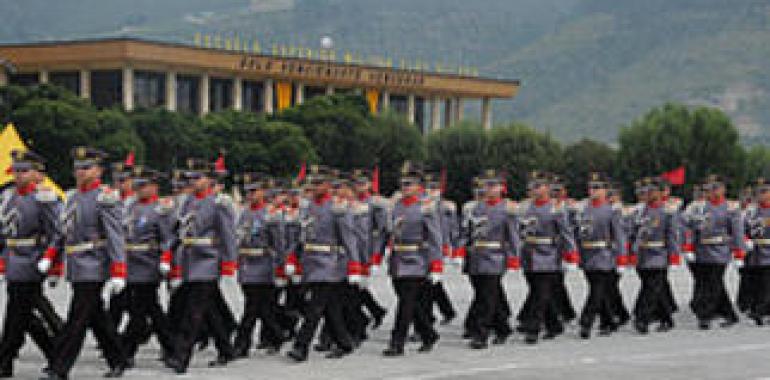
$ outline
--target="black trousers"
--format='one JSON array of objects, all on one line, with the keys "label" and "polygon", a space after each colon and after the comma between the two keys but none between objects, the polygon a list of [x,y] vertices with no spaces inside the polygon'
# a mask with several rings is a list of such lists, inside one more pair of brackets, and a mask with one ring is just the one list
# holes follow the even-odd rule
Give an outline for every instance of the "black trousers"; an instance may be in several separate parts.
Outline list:
[{"label": "black trousers", "polygon": [[0,365],[10,369],[11,364],[24,344],[25,334],[30,335],[47,360],[50,360],[53,350],[53,331],[46,328],[45,322],[34,314],[35,307],[40,302],[39,298],[44,298],[40,282],[23,283],[19,282],[9,282],[6,287],[7,293],[7,300],[5,318],[3,325],[3,333],[0,342]]},{"label": "black trousers", "polygon": [[279,347],[282,343],[283,330],[278,323],[276,317],[277,302],[276,293],[276,287],[272,284],[242,284],[241,287],[245,300],[244,311],[240,323],[236,330],[236,337],[234,341],[234,347],[248,349],[252,344],[252,338],[257,319],[262,321],[261,335],[267,335],[260,338],[272,346]]},{"label": "black trousers", "polygon": [[307,297],[307,303],[305,306],[305,315],[296,337],[294,344],[295,349],[307,350],[315,335],[322,317],[328,325],[333,342],[339,347],[344,350],[353,350],[353,345],[352,340],[345,325],[342,313],[342,306],[341,302],[343,295],[345,284],[341,283],[311,283],[306,285]]},{"label": "black trousers", "polygon": [[91,329],[100,347],[109,366],[113,368],[126,365],[126,358],[118,334],[102,299],[101,294],[104,283],[72,283],[73,293],[65,325],[56,341],[54,354],[49,364],[50,370],[65,378],[73,366],[82,348],[86,335],[86,329]]},{"label": "black trousers", "polygon": [[577,316],[576,312],[572,304],[566,285],[564,272],[559,271],[557,275],[558,280],[554,288],[554,295],[556,299],[557,312],[563,321],[569,321],[574,320]]},{"label": "black trousers", "polygon": [[[456,317],[456,312],[451,302],[451,300],[442,282],[430,285],[431,289],[432,300],[437,307],[442,316],[446,319],[450,319]],[[432,315],[432,309],[431,312]]]},{"label": "black trousers", "polygon": [[736,299],[736,303],[740,312],[746,312],[755,309],[758,298],[759,278],[759,267],[753,266],[747,266],[739,269],[739,282],[738,291]]},{"label": "black trousers", "polygon": [[[366,328],[369,323],[369,319],[363,310],[363,304],[359,287],[351,284],[345,284],[342,289],[341,300],[342,313],[345,326],[354,341],[363,341],[366,337]],[[321,335],[319,339],[322,343],[331,343],[333,340],[331,336],[332,332],[329,327],[328,323],[324,323]]]},{"label": "black trousers", "polygon": [[638,269],[638,274],[641,280],[641,286],[634,309],[634,314],[635,318],[638,322],[646,325],[653,322],[672,322],[673,306],[669,297],[668,274],[668,270],[664,268],[660,269]]},{"label": "black trousers", "polygon": [[770,316],[770,266],[759,266],[753,268],[755,272],[755,299],[749,313],[752,317],[758,318]]},{"label": "black trousers", "polygon": [[714,264],[698,263],[693,269],[695,284],[695,292],[691,303],[692,311],[700,321],[709,321],[719,317],[729,320],[737,320],[738,317],[734,309],[725,287],[724,280],[724,275],[726,268],[726,264]]},{"label": "black trousers", "polygon": [[561,272],[531,272],[526,274],[526,278],[529,286],[529,290],[527,298],[529,302],[528,309],[525,313],[520,314],[521,325],[524,332],[531,334],[539,334],[543,327],[550,333],[559,333],[563,332],[563,326],[559,316],[561,298],[560,300],[559,288],[563,287],[563,278]]},{"label": "black trousers", "polygon": [[[511,334],[512,330],[508,321],[512,314],[511,307],[501,281],[500,281],[498,294],[499,296],[497,303],[499,307],[496,310],[493,324],[496,335],[501,336],[506,336]],[[465,332],[471,336],[476,336],[478,333],[477,323],[479,311],[479,299],[474,292],[464,323]],[[469,276],[470,282],[473,289],[477,287],[476,281],[479,279],[475,276]]]},{"label": "black trousers", "polygon": [[184,302],[184,310],[180,318],[177,334],[174,339],[174,348],[173,355],[175,359],[187,366],[191,358],[193,347],[204,328],[208,328],[208,332],[212,334],[218,346],[219,356],[231,356],[233,350],[229,338],[229,334],[216,308],[216,294],[219,290],[217,282],[211,281],[209,282],[193,282],[185,284]]},{"label": "black trousers", "polygon": [[168,319],[160,304],[158,296],[159,283],[137,283],[128,285],[125,291],[128,297],[129,322],[123,337],[123,341],[127,357],[132,358],[143,341],[147,330],[154,333],[164,352],[169,353],[173,350],[173,340]]},{"label": "black trousers", "polygon": [[360,298],[362,305],[368,312],[369,316],[374,317],[383,315],[386,313],[386,309],[377,302],[372,293],[369,289],[365,288],[359,288]]},{"label": "black trousers", "polygon": [[115,329],[119,329],[123,320],[124,316],[129,312],[129,297],[128,293],[125,288],[124,290],[116,294],[111,296],[110,299],[108,310],[109,315]]},{"label": "black trousers", "polygon": [[432,325],[431,318],[425,307],[420,308],[420,305],[432,305],[431,291],[432,287],[424,278],[393,278],[393,285],[397,298],[397,304],[395,324],[391,334],[391,346],[396,347],[403,347],[410,327],[413,322],[416,331],[424,342],[432,342],[438,339],[438,334],[434,329]]},{"label": "black trousers", "polygon": [[597,315],[600,317],[600,327],[607,328],[614,326],[613,293],[612,287],[616,286],[615,271],[587,271],[584,272],[589,284],[589,292],[580,317],[580,327],[588,329],[592,327]]},{"label": "black trousers", "polygon": [[[609,289],[611,301],[611,308],[615,323],[623,324],[630,319],[630,314],[624,303],[620,287],[620,282],[622,277],[620,273],[613,271],[613,276],[614,280]],[[609,325],[605,325],[602,327],[610,327]]]},{"label": "black trousers", "polygon": [[474,290],[474,298],[476,301],[476,308],[474,312],[474,319],[469,323],[473,326],[469,331],[474,338],[486,341],[489,337],[491,331],[494,331],[497,336],[507,336],[512,332],[507,320],[508,316],[504,305],[501,301],[506,298],[502,284],[502,275],[471,275],[472,280],[471,283]]}]

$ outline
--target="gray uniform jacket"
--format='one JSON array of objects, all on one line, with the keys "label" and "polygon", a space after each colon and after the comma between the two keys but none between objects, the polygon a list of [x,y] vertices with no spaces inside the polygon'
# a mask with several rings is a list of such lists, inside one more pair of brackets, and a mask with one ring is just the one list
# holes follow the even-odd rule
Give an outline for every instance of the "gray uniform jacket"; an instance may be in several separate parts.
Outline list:
[{"label": "gray uniform jacket", "polygon": [[578,212],[577,219],[578,232],[576,236],[581,258],[581,266],[584,270],[609,271],[614,270],[620,262],[625,265],[624,260],[627,260],[626,240],[622,221],[621,210],[607,203],[599,205],[593,205],[590,201],[586,201],[583,206]]},{"label": "gray uniform jacket", "polygon": [[441,233],[439,217],[436,206],[431,200],[417,200],[409,198],[399,200],[394,204],[389,225],[391,229],[390,234],[393,240],[393,246],[392,253],[389,259],[389,274],[394,277],[425,277],[430,272],[441,272],[443,260],[441,249]]},{"label": "gray uniform jacket", "polygon": [[485,202],[478,202],[472,212],[472,222],[476,225],[472,228],[473,234],[469,237],[470,245],[468,249],[467,261],[468,265],[467,269],[469,275],[499,275],[504,274],[508,267],[509,259],[518,259],[521,246],[519,239],[519,229],[515,214],[515,203],[500,199],[498,203],[492,204]]},{"label": "gray uniform jacket", "polygon": [[264,206],[260,208],[248,208],[242,212],[237,223],[237,229],[239,264],[239,282],[243,284],[273,284],[276,271],[283,265],[284,248],[283,243],[283,210],[270,206]]},{"label": "gray uniform jacket", "polygon": [[557,272],[562,270],[563,255],[577,253],[573,231],[568,220],[568,212],[564,207],[556,206],[552,201],[541,204],[533,201],[526,201],[519,204],[517,211],[522,247],[521,251],[522,259],[522,266],[525,272]]},{"label": "gray uniform jacket", "polygon": [[662,204],[650,204],[637,207],[637,214],[634,220],[633,239],[631,243],[632,251],[637,254],[637,269],[666,269],[669,264],[669,256],[680,255],[679,227],[676,216],[676,211],[666,207]]},{"label": "gray uniform jacket", "polygon": [[689,218],[689,228],[692,232],[691,237],[694,250],[696,263],[715,264],[727,264],[733,259],[733,253],[738,253],[742,256],[745,251],[744,244],[744,228],[741,211],[736,202],[725,201],[717,203],[705,202],[701,204],[693,211]]},{"label": "gray uniform jacket", "polygon": [[746,264],[755,267],[770,266],[770,207],[766,207],[758,205],[754,205],[746,211],[745,226],[747,234],[753,243],[753,248],[747,252]]},{"label": "gray uniform jacket", "polygon": [[126,213],[126,253],[128,261],[128,283],[158,283],[162,278],[159,268],[162,253],[169,253],[175,238],[172,229],[172,210],[171,205],[162,205],[159,201],[147,202],[132,202],[128,207]]}]

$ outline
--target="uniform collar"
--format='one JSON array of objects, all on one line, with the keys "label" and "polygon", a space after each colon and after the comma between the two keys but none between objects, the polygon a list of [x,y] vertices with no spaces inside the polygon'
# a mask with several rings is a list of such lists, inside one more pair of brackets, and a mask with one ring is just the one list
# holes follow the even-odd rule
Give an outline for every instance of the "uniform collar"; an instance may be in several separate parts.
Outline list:
[{"label": "uniform collar", "polygon": [[128,191],[122,192],[121,191],[120,196],[121,200],[125,200],[124,201],[135,194],[135,192],[131,190]]},{"label": "uniform collar", "polygon": [[770,202],[759,202],[759,206],[760,208],[765,209],[770,208]]},{"label": "uniform collar", "polygon": [[495,197],[497,198],[489,199],[485,200],[485,203],[489,206],[495,206],[499,204],[502,200],[503,199],[499,197]]},{"label": "uniform collar", "polygon": [[357,197],[360,202],[364,202],[370,198],[370,194],[367,192],[363,192],[365,193],[359,193]]},{"label": "uniform collar", "polygon": [[726,197],[722,196],[716,199],[709,199],[709,203],[714,206],[719,206],[725,203],[725,198]]},{"label": "uniform collar", "polygon": [[535,199],[534,203],[537,207],[541,207],[549,203],[550,203],[551,199],[550,197],[544,197],[546,198],[539,199]]},{"label": "uniform collar", "polygon": [[592,207],[596,208],[601,207],[605,204],[607,203],[605,199],[591,199],[591,203]]},{"label": "uniform collar", "polygon": [[159,198],[157,194],[155,194],[151,196],[146,198],[139,199],[139,202],[144,205],[147,205],[152,204],[158,201]]},{"label": "uniform collar", "polygon": [[16,188],[17,192],[18,195],[23,196],[27,195],[35,191],[37,184],[34,182],[30,182],[30,183],[23,187],[18,187]]},{"label": "uniform collar", "polygon": [[417,196],[416,195],[412,195],[410,196],[406,196],[401,199],[401,203],[405,206],[410,206],[414,204],[419,200]]},{"label": "uniform collar", "polygon": [[265,207],[266,203],[265,201],[256,202],[255,204],[253,201],[250,205],[250,209],[253,211],[257,211],[261,210]]},{"label": "uniform collar", "polygon": [[195,192],[194,194],[195,198],[199,200],[207,197],[213,193],[213,189],[212,188],[208,188],[200,192]]},{"label": "uniform collar", "polygon": [[648,207],[657,209],[663,206],[663,201],[661,200],[657,200],[659,201],[648,201],[647,203]]},{"label": "uniform collar", "polygon": [[324,193],[323,195],[314,197],[313,202],[317,205],[321,205],[325,203],[331,199],[332,198],[330,193]]},{"label": "uniform collar", "polygon": [[89,184],[82,186],[79,187],[79,191],[83,193],[91,191],[97,189],[101,184],[101,183],[100,179],[96,179],[96,180]]}]

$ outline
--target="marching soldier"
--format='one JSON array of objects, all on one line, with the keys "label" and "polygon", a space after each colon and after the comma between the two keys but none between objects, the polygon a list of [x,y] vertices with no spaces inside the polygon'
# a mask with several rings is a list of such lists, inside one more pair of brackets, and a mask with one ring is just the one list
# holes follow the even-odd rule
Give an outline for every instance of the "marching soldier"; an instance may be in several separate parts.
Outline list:
[{"label": "marching soldier", "polygon": [[531,344],[537,343],[541,332],[545,328],[543,339],[552,339],[564,332],[564,328],[559,317],[561,306],[559,290],[563,268],[574,269],[578,263],[578,256],[571,227],[568,222],[566,208],[554,202],[551,197],[551,177],[547,174],[539,172],[532,172],[526,185],[531,195],[531,199],[518,205],[516,212],[520,227],[522,264],[529,287],[529,292],[527,298],[528,310],[520,313],[521,329],[526,335],[526,341]]},{"label": "marching soldier", "polygon": [[116,330],[105,309],[103,300],[125,289],[126,280],[125,233],[122,217],[123,212],[118,192],[101,184],[102,167],[106,154],[99,150],[85,147],[78,147],[73,150],[75,176],[77,189],[69,191],[64,208],[60,227],[63,252],[66,256],[66,277],[72,284],[73,295],[71,300],[66,323],[57,341],[55,353],[49,362],[47,379],[66,379],[82,347],[87,327],[91,328],[110,368],[104,377],[121,377],[126,367],[126,358]]},{"label": "marching soldier", "polygon": [[134,166],[131,171],[131,181],[136,192],[136,201],[131,203],[126,210],[126,252],[128,264],[128,285],[124,292],[128,298],[129,322],[123,337],[126,355],[131,365],[139,346],[143,343],[147,331],[154,332],[165,356],[172,351],[173,344],[168,319],[159,301],[158,292],[161,281],[171,270],[173,236],[172,217],[173,205],[169,199],[161,201],[158,195],[158,183],[161,178],[160,172],[141,166]]},{"label": "marching soldier", "polygon": [[744,243],[744,228],[738,203],[726,200],[724,180],[720,176],[713,175],[708,177],[703,187],[707,194],[707,200],[696,209],[690,219],[691,240],[696,265],[693,269],[695,284],[694,296],[691,306],[699,322],[699,328],[706,330],[710,328],[711,321],[719,317],[723,318],[722,327],[730,327],[739,321],[725,287],[724,274],[728,264],[734,262],[737,267],[742,267],[745,256]]},{"label": "marching soldier", "polygon": [[483,202],[478,202],[471,213],[471,225],[468,254],[466,259],[468,271],[474,291],[474,298],[477,303],[477,309],[471,332],[473,336],[469,346],[474,349],[487,349],[490,328],[494,328],[496,337],[493,343],[502,344],[513,331],[505,318],[502,322],[495,317],[505,313],[499,299],[507,299],[502,284],[502,276],[508,270],[520,270],[518,226],[515,219],[515,202],[503,199],[504,178],[493,170],[488,170],[480,179],[485,188]]},{"label": "marching soldier", "polygon": [[617,285],[616,275],[623,271],[628,263],[625,235],[623,230],[620,210],[608,203],[607,192],[610,186],[607,177],[599,173],[592,173],[588,184],[590,199],[582,203],[577,214],[577,221],[578,233],[576,237],[578,243],[581,266],[589,283],[589,293],[580,318],[580,336],[584,339],[589,339],[596,315],[600,315],[600,335],[608,335],[617,328],[617,323],[614,319],[614,301],[613,297],[614,289]]},{"label": "marching soldier", "polygon": [[[564,323],[568,323],[574,320],[577,316],[576,312],[571,302],[565,281],[565,273],[563,269],[558,274],[559,279],[555,289],[555,295],[558,308],[558,312],[560,317]],[[561,210],[568,209],[570,204],[575,201],[569,198],[567,192],[562,176],[554,175],[551,179],[551,196],[555,204],[556,208]]]},{"label": "marching soldier", "polygon": [[276,282],[282,285],[287,281],[283,269],[283,235],[282,210],[279,206],[268,203],[265,192],[272,190],[271,181],[266,176],[254,173],[242,174],[243,189],[246,193],[246,206],[239,216],[236,226],[238,244],[239,266],[238,277],[244,297],[244,310],[234,341],[235,357],[247,357],[252,344],[252,337],[257,318],[262,321],[261,335],[260,340],[266,343],[269,355],[278,352],[283,342],[283,332],[276,319],[277,300],[276,289]]},{"label": "marching soldier", "polygon": [[[346,277],[350,284],[359,284],[361,280],[362,266],[355,240],[351,215],[344,200],[334,198],[331,192],[331,177],[328,170],[313,165],[309,179],[313,188],[313,198],[309,205],[303,222],[300,240],[302,244],[297,253],[297,259],[287,259],[287,264],[293,265],[297,261],[302,269],[302,281],[308,290],[304,319],[296,337],[293,349],[286,355],[298,363],[307,360],[309,346],[316,333],[320,320],[324,318],[335,346],[326,358],[340,358],[351,353],[354,348],[352,339],[344,323],[340,299],[343,295]],[[286,273],[292,275],[294,271],[287,268]]]},{"label": "marching soldier", "polygon": [[440,223],[435,204],[429,200],[421,199],[421,182],[423,174],[418,168],[414,168],[407,162],[402,170],[401,184],[402,194],[393,207],[389,225],[393,244],[392,252],[389,258],[389,271],[398,300],[395,325],[392,331],[389,347],[382,352],[386,357],[403,356],[405,342],[410,325],[414,323],[415,329],[422,340],[422,345],[417,351],[422,352],[430,352],[440,337],[433,327],[429,315],[421,311],[419,305],[430,304],[430,286],[440,281],[443,270]]},{"label": "marching soldier", "polygon": [[[136,196],[131,173],[132,165],[127,165],[123,162],[115,162],[110,165],[113,188],[118,191],[123,210],[128,210],[136,200]],[[112,296],[109,302],[109,312],[112,322],[117,330],[122,325],[122,321],[129,311],[129,301],[128,293],[124,290]]]},{"label": "marching soldier", "polygon": [[[436,176],[432,174],[427,174],[424,181],[425,185],[425,196],[436,205],[440,226],[442,242],[442,254],[446,259],[450,259],[454,250],[459,232],[459,226],[457,218],[456,206],[454,202],[442,198],[442,187],[440,182]],[[451,302],[451,300],[442,282],[438,282],[432,286],[431,292],[433,301],[438,308],[443,318],[441,322],[442,325],[448,325],[456,316],[456,312]],[[428,307],[427,310],[432,316],[432,307]]]},{"label": "marching soldier", "polygon": [[748,311],[749,317],[753,319],[757,325],[764,325],[766,317],[770,315],[770,184],[763,178],[758,178],[755,183],[756,203],[748,207],[746,212],[745,225],[746,232],[752,243],[747,249],[746,268],[752,268],[755,274],[755,299]]},{"label": "marching soldier", "polygon": [[234,224],[234,210],[231,198],[221,193],[215,194],[213,190],[214,184],[212,166],[205,161],[190,159],[188,163],[188,173],[194,193],[182,207],[178,235],[182,247],[175,256],[171,276],[175,279],[182,279],[186,287],[183,312],[181,317],[179,330],[175,339],[173,354],[165,359],[166,365],[178,373],[185,373],[191,359],[193,346],[203,328],[208,327],[215,340],[219,352],[217,359],[209,366],[223,366],[233,358],[233,351],[226,328],[220,314],[216,309],[216,296],[220,277],[233,279],[235,277],[237,252]]},{"label": "marching soldier", "polygon": [[6,279],[7,302],[2,337],[0,341],[0,377],[13,377],[13,362],[24,343],[24,335],[29,334],[48,361],[53,353],[53,336],[33,312],[39,304],[46,303],[41,284],[47,274],[61,275],[60,263],[53,265],[57,257],[56,225],[58,218],[59,201],[53,190],[37,185],[38,174],[45,170],[44,160],[37,153],[14,150],[11,155],[12,159],[11,171],[14,177],[14,186],[5,190],[0,197],[0,236],[4,242],[0,259],[0,280]]},{"label": "marching soldier", "polygon": [[637,257],[636,268],[642,283],[634,310],[635,321],[634,325],[639,334],[648,334],[649,324],[656,321],[660,323],[657,331],[663,332],[669,330],[675,325],[672,316],[674,311],[668,292],[668,267],[681,265],[678,218],[676,214],[677,210],[666,205],[663,200],[662,192],[664,185],[660,179],[645,179],[643,185],[647,203],[639,208],[634,220],[632,251]]}]

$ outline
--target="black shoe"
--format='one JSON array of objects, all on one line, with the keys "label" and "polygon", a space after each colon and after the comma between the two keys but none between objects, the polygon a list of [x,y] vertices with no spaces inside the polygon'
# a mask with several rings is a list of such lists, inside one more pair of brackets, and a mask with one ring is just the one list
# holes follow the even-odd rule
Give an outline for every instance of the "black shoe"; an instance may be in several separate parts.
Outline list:
[{"label": "black shoe", "polygon": [[354,350],[350,349],[345,349],[337,347],[335,347],[326,356],[327,359],[338,359],[348,355]]},{"label": "black shoe", "polygon": [[67,380],[67,378],[68,377],[59,375],[50,371],[42,377],[39,378],[39,380]]},{"label": "black shoe", "polygon": [[233,355],[235,359],[247,358],[249,355],[249,350],[248,346],[241,346],[234,348]]},{"label": "black shoe", "polygon": [[473,335],[469,332],[467,331],[468,330],[464,331],[462,335],[462,339],[469,339],[473,338]]},{"label": "black shoe", "polygon": [[591,331],[590,328],[586,328],[584,327],[580,329],[580,333],[579,334],[581,339],[590,339],[591,335]]},{"label": "black shoe", "polygon": [[610,326],[611,327],[603,327],[599,329],[598,335],[601,336],[608,336],[612,334],[615,330]]},{"label": "black shoe", "polygon": [[552,340],[556,338],[556,337],[561,334],[559,333],[548,331],[546,331],[542,338],[544,340]]},{"label": "black shoe", "polygon": [[373,315],[373,320],[372,329],[375,330],[379,328],[382,325],[384,318],[387,314],[387,310],[385,309],[381,309],[381,310]]},{"label": "black shoe", "polygon": [[265,354],[270,356],[278,354],[280,351],[280,345],[274,345],[269,347],[265,350]]},{"label": "black shoe", "polygon": [[537,333],[528,333],[525,338],[525,343],[528,344],[536,344],[538,340],[539,337]]},{"label": "black shoe", "polygon": [[451,315],[447,316],[446,315],[440,323],[440,325],[445,326],[451,324],[451,323],[456,317],[455,313]]},{"label": "black shoe", "polygon": [[472,349],[478,350],[483,349],[487,349],[488,347],[487,339],[475,338],[469,343],[469,347]]},{"label": "black shoe", "polygon": [[438,337],[435,338],[430,340],[424,341],[417,351],[421,353],[427,353],[432,351],[436,343],[439,339]]},{"label": "black shoe", "polygon": [[303,349],[295,347],[290,351],[287,354],[287,356],[296,362],[303,362],[307,361],[308,355],[307,349]]},{"label": "black shoe", "polygon": [[494,345],[502,345],[506,343],[508,341],[507,340],[511,334],[499,334],[501,335],[497,335],[493,338],[492,343]]},{"label": "black shoe", "polygon": [[618,318],[614,326],[614,328],[616,331],[618,327],[625,326],[630,320],[630,316],[625,315],[625,316]]},{"label": "black shoe", "polygon": [[9,378],[13,377],[13,364],[11,360],[6,361],[8,362],[3,363],[3,364],[0,368],[0,378]]},{"label": "black shoe", "polygon": [[408,339],[409,342],[415,343],[420,341],[420,339],[419,335],[415,334],[413,334],[409,336]]},{"label": "black shoe", "polygon": [[672,321],[662,321],[656,330],[658,332],[667,332],[674,328],[674,322]]},{"label": "black shoe", "polygon": [[313,346],[314,351],[319,352],[328,352],[332,350],[332,344],[327,342],[323,343],[319,343]]},{"label": "black shoe", "polygon": [[647,324],[639,321],[638,321],[634,323],[634,326],[638,333],[642,335],[645,335],[649,333],[649,329]]},{"label": "black shoe", "polygon": [[737,324],[738,323],[738,319],[736,318],[732,318],[725,321],[720,324],[720,327],[724,328],[728,328],[733,326]]},{"label": "black shoe", "polygon": [[264,349],[266,349],[270,347],[270,345],[269,343],[264,341],[260,341],[256,346],[255,348],[259,350]]},{"label": "black shoe", "polygon": [[187,369],[183,362],[171,357],[164,359],[164,362],[165,366],[173,370],[174,370],[174,372],[178,374],[185,374]]},{"label": "black shoe", "polygon": [[710,322],[705,320],[701,320],[700,322],[699,320],[698,326],[700,330],[709,330],[710,328]]},{"label": "black shoe", "polygon": [[399,357],[404,355],[404,351],[403,347],[390,346],[382,352],[383,356],[388,357]]},{"label": "black shoe", "polygon": [[122,377],[125,371],[125,366],[121,365],[111,369],[106,373],[102,376],[105,378],[118,378]]},{"label": "black shoe", "polygon": [[232,357],[227,355],[218,355],[216,359],[208,363],[208,366],[212,368],[225,367],[231,360],[232,362]]}]

